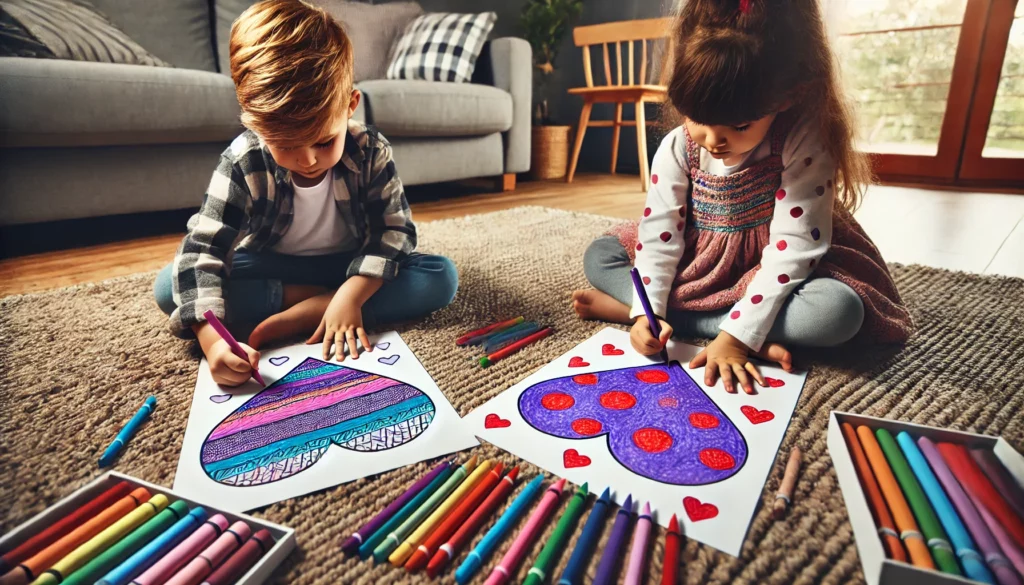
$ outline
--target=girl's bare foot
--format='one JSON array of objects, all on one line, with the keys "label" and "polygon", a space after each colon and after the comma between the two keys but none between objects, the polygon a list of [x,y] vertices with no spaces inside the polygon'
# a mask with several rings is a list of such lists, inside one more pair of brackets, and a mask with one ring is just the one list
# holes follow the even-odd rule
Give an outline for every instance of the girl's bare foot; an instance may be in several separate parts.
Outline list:
[{"label": "girl's bare foot", "polygon": [[778,363],[785,371],[790,372],[793,370],[792,353],[780,344],[771,342],[766,342],[762,347],[760,351],[755,353],[756,356],[767,361]]},{"label": "girl's bare foot", "polygon": [[249,336],[249,345],[255,349],[273,341],[300,335],[308,335],[318,327],[333,296],[332,292],[326,292],[321,294],[307,298],[280,312],[267,318],[257,326]]},{"label": "girl's bare foot", "polygon": [[578,290],[573,293],[572,298],[573,309],[582,320],[599,320],[618,323],[629,324],[633,322],[629,315],[630,308],[616,299],[605,293],[597,290]]}]

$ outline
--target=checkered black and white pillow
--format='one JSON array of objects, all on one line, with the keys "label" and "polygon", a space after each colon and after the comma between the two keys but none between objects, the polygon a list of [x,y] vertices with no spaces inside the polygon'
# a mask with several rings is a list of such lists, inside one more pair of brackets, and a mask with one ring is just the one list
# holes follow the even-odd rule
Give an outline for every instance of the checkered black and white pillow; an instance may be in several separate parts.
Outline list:
[{"label": "checkered black and white pillow", "polygon": [[410,23],[397,43],[386,75],[387,79],[408,79],[455,82],[469,82],[473,73],[477,59],[496,19],[496,12],[476,14],[440,13],[424,14]]}]

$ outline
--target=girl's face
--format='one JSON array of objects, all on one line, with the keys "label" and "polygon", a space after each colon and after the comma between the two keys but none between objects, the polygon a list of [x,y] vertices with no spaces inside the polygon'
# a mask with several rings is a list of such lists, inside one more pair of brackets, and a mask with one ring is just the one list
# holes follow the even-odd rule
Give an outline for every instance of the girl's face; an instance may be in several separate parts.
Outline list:
[{"label": "girl's face", "polygon": [[698,124],[688,119],[685,120],[685,126],[692,140],[710,153],[712,157],[723,160],[728,165],[738,164],[744,156],[760,144],[768,132],[777,114],[773,113],[759,119],[734,126],[716,125],[709,126]]}]

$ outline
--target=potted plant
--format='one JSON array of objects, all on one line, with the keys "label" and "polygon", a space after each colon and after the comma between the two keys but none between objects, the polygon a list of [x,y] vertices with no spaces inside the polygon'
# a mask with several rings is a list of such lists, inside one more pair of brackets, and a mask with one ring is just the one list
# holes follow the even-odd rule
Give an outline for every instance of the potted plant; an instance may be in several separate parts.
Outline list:
[{"label": "potted plant", "polygon": [[529,41],[533,49],[534,71],[534,125],[532,130],[531,161],[531,177],[538,179],[552,179],[565,177],[569,153],[569,138],[572,126],[554,124],[549,113],[547,94],[554,69],[554,62],[571,21],[581,13],[583,0],[527,0],[523,8],[520,21],[524,32],[524,38]]}]

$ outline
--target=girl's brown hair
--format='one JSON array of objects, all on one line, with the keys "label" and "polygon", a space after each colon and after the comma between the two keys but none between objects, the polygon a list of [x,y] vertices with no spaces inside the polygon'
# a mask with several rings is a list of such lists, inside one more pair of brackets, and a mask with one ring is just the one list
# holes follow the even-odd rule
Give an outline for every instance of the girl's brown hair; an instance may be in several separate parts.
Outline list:
[{"label": "girl's brown hair", "polygon": [[739,125],[779,111],[789,102],[803,115],[819,119],[822,141],[837,165],[837,194],[841,203],[851,211],[859,204],[863,187],[873,179],[866,157],[855,149],[853,114],[843,95],[836,66],[816,0],[685,0],[676,20],[672,41],[671,78],[668,85],[668,99],[679,115],[703,125]]}]

